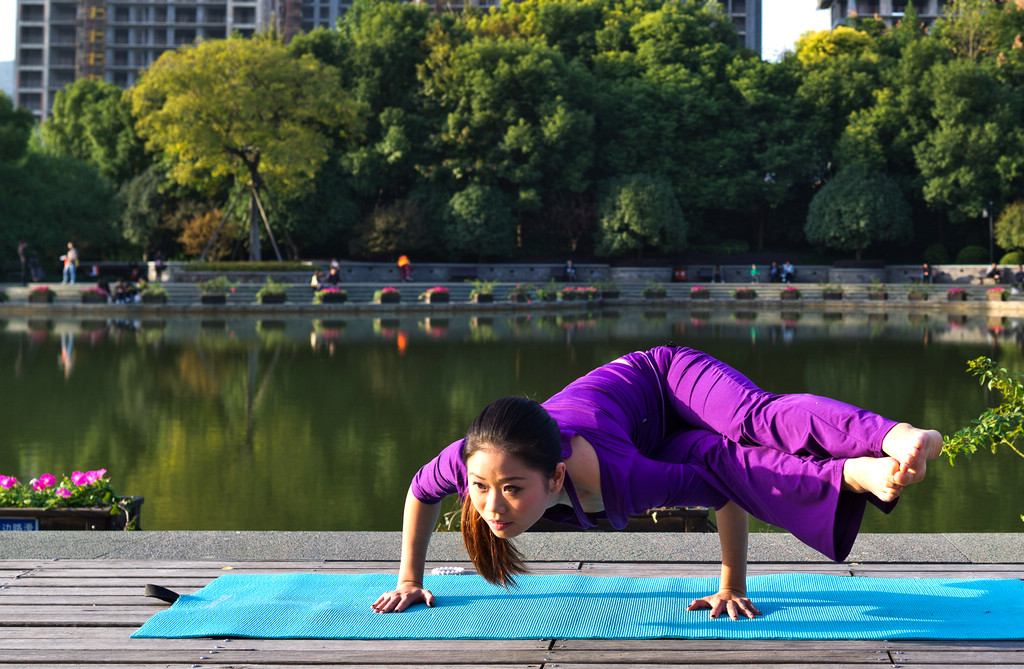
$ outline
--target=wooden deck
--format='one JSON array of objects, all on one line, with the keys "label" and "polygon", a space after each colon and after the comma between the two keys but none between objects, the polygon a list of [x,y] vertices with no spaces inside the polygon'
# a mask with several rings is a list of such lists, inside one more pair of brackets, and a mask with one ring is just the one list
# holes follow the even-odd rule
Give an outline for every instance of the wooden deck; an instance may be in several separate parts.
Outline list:
[{"label": "wooden deck", "polygon": [[[828,641],[563,640],[508,641],[351,641],[216,639],[129,639],[130,633],[167,604],[144,596],[144,585],[152,582],[182,593],[192,593],[224,573],[395,573],[396,562],[274,561],[211,562],[115,560],[0,560],[0,669],[12,667],[224,667],[292,668],[334,666],[443,667],[451,666],[560,668],[641,667],[781,667],[794,668],[833,666],[910,667],[1024,667],[1024,642]],[[1024,564],[834,564],[752,563],[750,575],[792,572],[839,574],[855,576],[902,576],[1024,579]],[[644,576],[717,576],[717,564],[543,562],[530,565],[538,572]]]}]

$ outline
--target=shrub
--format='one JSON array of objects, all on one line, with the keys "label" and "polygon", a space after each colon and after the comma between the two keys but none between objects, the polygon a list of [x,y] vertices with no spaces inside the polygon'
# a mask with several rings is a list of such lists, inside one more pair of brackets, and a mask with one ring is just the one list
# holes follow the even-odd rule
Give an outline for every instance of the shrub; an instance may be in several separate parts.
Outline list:
[{"label": "shrub", "polygon": [[949,254],[945,246],[939,243],[933,243],[924,249],[922,256],[923,261],[932,264],[945,264],[949,262]]},{"label": "shrub", "polygon": [[956,264],[986,264],[988,261],[988,250],[978,245],[968,245],[961,249],[958,253],[955,260]]}]

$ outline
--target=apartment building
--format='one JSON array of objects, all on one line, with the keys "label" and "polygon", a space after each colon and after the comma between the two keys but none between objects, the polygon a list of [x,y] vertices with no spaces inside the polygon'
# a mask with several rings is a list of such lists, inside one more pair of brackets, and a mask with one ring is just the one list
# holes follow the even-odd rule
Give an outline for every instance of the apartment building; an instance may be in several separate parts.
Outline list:
[{"label": "apartment building", "polygon": [[[55,93],[82,76],[101,79],[126,88],[133,84],[139,72],[153,62],[165,51],[202,39],[224,38],[236,31],[244,35],[251,34],[276,19],[287,37],[320,26],[332,28],[352,4],[352,0],[18,0],[14,92],[15,103],[30,110],[41,120],[51,112]],[[761,0],[720,0],[724,10],[731,18],[745,46],[759,53],[761,49]],[[501,0],[411,0],[429,5],[436,11],[458,11],[469,5],[487,9]]]},{"label": "apartment building", "polygon": [[131,86],[139,71],[157,59],[161,53],[200,38],[223,38],[235,31],[250,35],[266,21],[271,9],[266,0],[18,0],[15,73],[15,103],[32,111],[41,120],[51,111],[55,93],[79,78],[88,77],[102,79],[123,87]]},{"label": "apartment building", "polygon": [[[818,0],[818,9],[831,9],[831,26],[834,28],[845,23],[847,19],[854,16],[867,17],[877,17],[890,26],[902,19],[908,2],[904,0]],[[943,0],[914,0],[913,5],[919,14],[922,22],[929,26],[942,15]]]}]

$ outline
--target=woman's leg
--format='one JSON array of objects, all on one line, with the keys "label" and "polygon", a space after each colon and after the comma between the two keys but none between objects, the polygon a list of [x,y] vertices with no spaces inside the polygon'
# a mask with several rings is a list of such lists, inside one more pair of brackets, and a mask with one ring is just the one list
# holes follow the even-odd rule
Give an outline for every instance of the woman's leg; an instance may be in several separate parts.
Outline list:
[{"label": "woman's leg", "polygon": [[[780,450],[737,443],[708,430],[686,429],[671,435],[651,457],[665,463],[676,463],[688,472],[695,472],[702,481],[762,521],[785,529],[809,546],[834,560],[845,560],[856,538],[867,500],[878,502],[872,495],[856,494],[843,484],[846,459],[818,459],[790,454]],[[689,499],[687,490],[680,490],[675,503],[682,506],[697,503]],[[889,511],[891,503],[883,506]],[[707,492],[698,495],[708,498]]]},{"label": "woman's leg", "polygon": [[897,423],[873,413],[835,400],[808,394],[779,395],[763,391],[736,370],[704,353],[686,348],[671,348],[669,360],[661,360],[670,405],[687,425],[712,431],[741,444],[758,445],[796,455],[825,458],[883,457],[883,439]]}]

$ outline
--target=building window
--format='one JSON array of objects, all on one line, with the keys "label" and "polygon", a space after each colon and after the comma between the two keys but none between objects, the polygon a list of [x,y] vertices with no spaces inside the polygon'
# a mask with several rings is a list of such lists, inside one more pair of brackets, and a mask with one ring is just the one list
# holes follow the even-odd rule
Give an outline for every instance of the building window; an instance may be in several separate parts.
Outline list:
[{"label": "building window", "polygon": [[118,44],[129,44],[129,30],[125,28],[119,28],[114,30],[113,39],[113,43]]},{"label": "building window", "polygon": [[113,54],[113,65],[118,66],[124,67],[129,65],[129,52],[124,50],[116,50]]},{"label": "building window", "polygon": [[319,13],[320,14],[319,18],[325,20],[330,19],[330,7],[325,6],[320,8]]},{"label": "building window", "polygon": [[19,72],[18,81],[19,79],[19,87],[28,88],[37,88],[42,86],[42,72],[38,71],[24,70]]},{"label": "building window", "polygon": [[19,53],[18,64],[22,66],[41,65],[43,64],[43,52],[39,49],[34,49],[22,48]]},{"label": "building window", "polygon": [[75,44],[76,31],[73,27],[55,26],[51,28],[51,43],[58,44]]},{"label": "building window", "polygon": [[22,26],[20,40],[19,40],[21,44],[42,44],[43,42],[44,32],[42,27]]},{"label": "building window", "polygon": [[191,29],[176,29],[174,32],[174,44],[179,45],[190,44],[196,39],[196,31]]},{"label": "building window", "polygon": [[42,108],[42,97],[40,93],[25,93],[23,92],[19,94],[18,105],[23,107],[32,111],[40,111]]},{"label": "building window", "polygon": [[226,23],[226,8],[222,6],[219,7],[211,7],[206,9],[206,21],[209,23]]},{"label": "building window", "polygon": [[256,12],[255,7],[235,7],[233,10],[233,22],[237,24],[251,24],[255,23],[256,17]]},{"label": "building window", "polygon": [[178,23],[196,23],[196,8],[184,8],[178,7],[175,11],[175,21]]},{"label": "building window", "polygon": [[204,33],[204,37],[208,39],[224,39],[226,36],[226,29],[222,26],[220,27],[215,27],[207,28]]},{"label": "building window", "polygon": [[123,88],[127,88],[130,83],[129,78],[129,74],[126,72],[114,72],[112,75],[112,83],[118,86]]},{"label": "building window", "polygon": [[44,7],[41,5],[26,5],[21,5],[21,20],[28,22],[40,22],[44,21]]},{"label": "building window", "polygon": [[154,22],[161,23],[165,23],[167,20],[167,7],[154,7]]},{"label": "building window", "polygon": [[733,0],[732,7],[732,13],[746,13],[746,0]]}]

